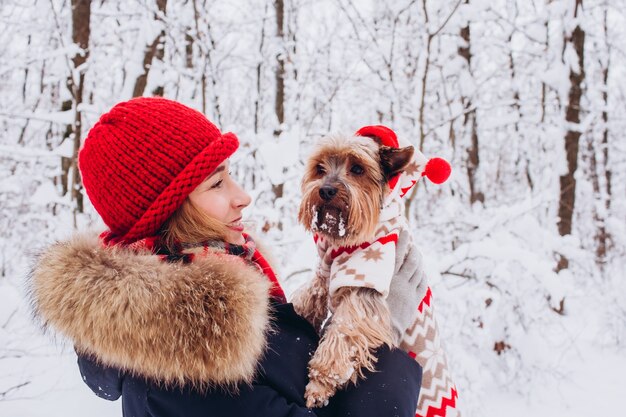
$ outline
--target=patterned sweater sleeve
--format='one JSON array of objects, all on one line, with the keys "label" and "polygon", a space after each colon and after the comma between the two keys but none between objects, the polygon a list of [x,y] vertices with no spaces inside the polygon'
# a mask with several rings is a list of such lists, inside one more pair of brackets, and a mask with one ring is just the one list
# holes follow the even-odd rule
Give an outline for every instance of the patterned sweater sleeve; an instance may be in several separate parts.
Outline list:
[{"label": "patterned sweater sleeve", "polygon": [[330,265],[330,292],[331,298],[340,287],[358,287],[373,288],[384,296],[388,296],[395,265],[396,245],[398,234],[396,228],[380,227],[374,240],[355,247],[329,248],[332,261]]}]

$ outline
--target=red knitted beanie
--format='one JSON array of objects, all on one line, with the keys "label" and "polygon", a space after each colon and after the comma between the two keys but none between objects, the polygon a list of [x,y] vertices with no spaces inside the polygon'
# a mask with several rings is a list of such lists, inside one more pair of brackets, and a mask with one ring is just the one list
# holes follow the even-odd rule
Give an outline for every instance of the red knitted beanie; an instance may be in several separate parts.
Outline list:
[{"label": "red knitted beanie", "polygon": [[233,154],[238,147],[238,140],[233,133],[223,133],[201,113],[179,103],[166,99],[141,97],[117,104],[107,113],[103,115],[90,131],[79,154],[79,165],[85,190],[94,207],[111,231],[109,241],[129,243],[155,234],[164,222],[170,217],[186,198],[216,167]]}]

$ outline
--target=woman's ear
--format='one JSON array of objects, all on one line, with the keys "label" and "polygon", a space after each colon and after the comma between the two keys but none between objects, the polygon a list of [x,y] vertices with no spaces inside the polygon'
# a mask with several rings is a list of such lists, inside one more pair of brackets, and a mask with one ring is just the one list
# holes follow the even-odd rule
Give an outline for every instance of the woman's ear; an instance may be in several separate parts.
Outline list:
[{"label": "woman's ear", "polygon": [[413,156],[414,152],[413,146],[409,146],[402,148],[395,148],[382,145],[379,150],[381,167],[386,179],[390,179],[402,171],[410,162]]}]

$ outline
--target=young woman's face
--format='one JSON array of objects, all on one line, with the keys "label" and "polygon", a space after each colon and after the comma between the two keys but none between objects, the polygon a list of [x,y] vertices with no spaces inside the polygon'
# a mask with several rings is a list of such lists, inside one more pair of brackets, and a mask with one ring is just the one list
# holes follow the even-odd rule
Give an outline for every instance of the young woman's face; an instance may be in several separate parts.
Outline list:
[{"label": "young woman's face", "polygon": [[243,235],[242,210],[250,204],[251,200],[250,196],[231,178],[229,171],[229,161],[226,160],[216,168],[214,172],[201,183],[193,192],[189,194],[189,198],[193,205],[204,212],[211,217],[224,223],[227,227],[226,242],[240,245],[246,243]]}]

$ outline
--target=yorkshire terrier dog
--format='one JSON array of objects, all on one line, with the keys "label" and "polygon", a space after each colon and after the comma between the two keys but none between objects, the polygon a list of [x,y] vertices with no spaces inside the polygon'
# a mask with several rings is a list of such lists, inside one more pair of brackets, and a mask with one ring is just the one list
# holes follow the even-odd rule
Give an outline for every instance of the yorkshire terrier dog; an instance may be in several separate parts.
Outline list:
[{"label": "yorkshire terrier dog", "polygon": [[[363,377],[365,370],[375,371],[375,350],[381,346],[398,347],[401,341],[393,329],[390,309],[386,298],[394,272],[395,248],[401,228],[408,229],[400,199],[425,171],[428,164],[435,166],[411,146],[399,147],[394,132],[383,126],[367,126],[352,136],[335,135],[322,139],[307,162],[302,184],[303,197],[299,210],[298,219],[308,231],[314,233],[320,258],[319,266],[313,279],[297,291],[292,300],[296,311],[310,322],[323,335],[319,345],[309,364],[309,381],[305,394],[307,407],[319,407],[325,405],[338,389]],[[398,180],[403,172],[411,175],[408,184]],[[443,167],[443,177],[442,183],[450,172],[449,165]]]}]

